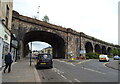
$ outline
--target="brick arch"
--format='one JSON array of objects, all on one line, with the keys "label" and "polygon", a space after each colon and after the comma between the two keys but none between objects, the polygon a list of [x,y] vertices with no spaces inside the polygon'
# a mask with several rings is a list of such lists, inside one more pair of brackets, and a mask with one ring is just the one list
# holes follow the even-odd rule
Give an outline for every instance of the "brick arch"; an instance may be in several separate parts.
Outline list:
[{"label": "brick arch", "polygon": [[32,31],[25,33],[25,34],[23,38],[23,42],[24,46],[27,44],[32,41],[38,41],[45,42],[51,45],[53,49],[53,58],[65,58],[65,42],[63,38],[62,38],[56,34],[50,33],[51,32],[39,31]]},{"label": "brick arch", "polygon": [[[85,46],[86,46],[86,50],[90,52],[94,52],[94,48],[93,44],[97,42],[99,44],[107,46],[105,47],[110,46],[118,48],[117,47],[119,48],[120,46],[112,45],[114,44],[107,43],[98,39],[85,34],[83,32],[79,32],[75,31],[70,28],[63,28],[63,27],[48,23],[46,23],[42,21],[35,19],[25,16],[19,14],[18,12],[14,11],[13,10],[12,23],[12,28],[11,32],[15,34],[17,37],[18,42],[19,42],[22,41],[23,41],[24,37],[25,34],[31,32],[36,31],[40,31],[52,34],[53,35],[54,35],[59,38],[63,40],[60,41],[65,40],[62,42],[66,44],[64,45],[66,49],[65,51],[66,51],[65,57],[68,58],[68,53],[71,52],[75,55],[77,55],[79,53],[79,49],[81,50],[85,50]],[[22,52],[22,48],[19,49],[18,49],[20,56],[23,56]],[[76,41],[75,38],[79,38],[81,40]],[[21,42],[21,48],[23,45],[23,43]],[[79,43],[76,42],[81,42]],[[84,42],[89,42],[87,43]]]},{"label": "brick arch", "polygon": [[[23,35],[28,32],[35,31],[41,31],[55,34],[56,35],[57,35],[63,39],[64,39],[65,42],[66,40],[66,35],[68,34],[64,33],[68,30],[64,29],[66,30],[57,30],[57,26],[56,28],[50,28],[47,26],[42,26],[44,25],[40,26],[42,25],[36,25],[33,23],[26,22],[22,21],[19,21],[19,26],[20,26],[19,30],[20,28],[20,33]],[[46,24],[47,24],[47,23],[46,22]],[[29,26],[28,27],[28,25],[29,25]]]},{"label": "brick arch", "polygon": [[95,47],[95,53],[101,54],[101,48],[99,44],[96,44]]},{"label": "brick arch", "polygon": [[102,54],[107,54],[106,47],[104,46],[102,46]]},{"label": "brick arch", "polygon": [[112,47],[108,47],[107,50],[107,54],[110,55],[112,54],[110,52],[111,48]]},{"label": "brick arch", "polygon": [[91,42],[87,42],[86,41],[85,46],[86,53],[93,53],[93,47]]}]

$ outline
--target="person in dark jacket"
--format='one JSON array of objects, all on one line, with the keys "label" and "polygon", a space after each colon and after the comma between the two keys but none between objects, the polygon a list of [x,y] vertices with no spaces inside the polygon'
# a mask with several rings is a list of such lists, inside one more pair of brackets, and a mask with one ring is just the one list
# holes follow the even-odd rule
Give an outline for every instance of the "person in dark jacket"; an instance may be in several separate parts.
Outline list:
[{"label": "person in dark jacket", "polygon": [[8,73],[10,73],[11,69],[11,65],[13,61],[12,62],[12,57],[10,53],[9,52],[6,56],[5,54],[5,65],[6,63],[4,70],[4,74],[7,68],[8,68]]}]

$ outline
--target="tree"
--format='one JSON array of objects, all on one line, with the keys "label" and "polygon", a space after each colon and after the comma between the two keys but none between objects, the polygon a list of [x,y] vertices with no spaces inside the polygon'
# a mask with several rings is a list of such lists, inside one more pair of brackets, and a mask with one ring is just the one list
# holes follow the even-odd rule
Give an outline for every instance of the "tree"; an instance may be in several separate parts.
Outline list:
[{"label": "tree", "polygon": [[46,14],[42,20],[43,21],[48,23],[49,22],[49,18]]},{"label": "tree", "polygon": [[118,50],[116,49],[111,49],[110,52],[111,53],[114,55],[118,55]]},{"label": "tree", "polygon": [[120,57],[120,49],[118,49],[118,54]]}]

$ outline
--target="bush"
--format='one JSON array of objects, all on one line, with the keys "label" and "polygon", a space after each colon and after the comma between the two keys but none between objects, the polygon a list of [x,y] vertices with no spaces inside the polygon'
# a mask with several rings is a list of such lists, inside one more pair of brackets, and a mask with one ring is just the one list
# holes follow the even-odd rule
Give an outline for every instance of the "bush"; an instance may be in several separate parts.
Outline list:
[{"label": "bush", "polygon": [[99,58],[99,54],[95,53],[86,53],[86,59],[98,59]]},{"label": "bush", "polygon": [[113,58],[113,56],[112,55],[108,55],[109,58]]}]

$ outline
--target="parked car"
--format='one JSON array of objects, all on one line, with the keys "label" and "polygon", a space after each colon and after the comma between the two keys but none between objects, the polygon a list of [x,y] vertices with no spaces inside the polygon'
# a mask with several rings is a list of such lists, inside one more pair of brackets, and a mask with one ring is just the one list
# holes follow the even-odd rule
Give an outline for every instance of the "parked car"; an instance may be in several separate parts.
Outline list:
[{"label": "parked car", "polygon": [[53,64],[52,57],[50,54],[39,54],[37,58],[36,59],[36,68],[45,67],[47,67],[50,68],[48,67],[53,68]]},{"label": "parked car", "polygon": [[115,61],[116,60],[120,60],[120,57],[116,55],[116,56],[113,57]]},{"label": "parked car", "polygon": [[109,61],[109,57],[106,55],[99,55],[99,61],[107,61],[108,62]]}]

